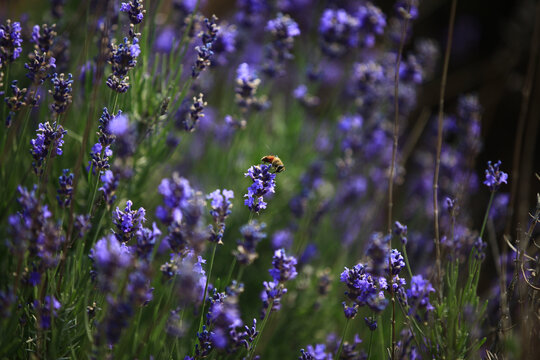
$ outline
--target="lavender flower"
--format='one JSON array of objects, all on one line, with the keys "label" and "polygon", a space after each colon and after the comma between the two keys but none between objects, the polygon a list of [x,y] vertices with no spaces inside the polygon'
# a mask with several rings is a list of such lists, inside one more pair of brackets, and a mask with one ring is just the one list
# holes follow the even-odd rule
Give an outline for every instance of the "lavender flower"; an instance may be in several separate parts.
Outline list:
[{"label": "lavender flower", "polygon": [[193,97],[193,102],[189,110],[189,114],[184,117],[182,121],[183,125],[185,131],[190,132],[194,131],[200,119],[200,118],[204,117],[204,107],[208,104],[203,101],[203,95],[201,92],[198,97]]},{"label": "lavender flower", "polygon": [[113,173],[111,170],[106,170],[101,176],[100,178],[102,185],[98,190],[103,192],[104,199],[109,206],[113,204],[116,198],[115,192],[118,186],[119,181],[117,177]]},{"label": "lavender flower", "polygon": [[375,317],[365,317],[364,319],[367,325],[370,330],[371,331],[375,331],[377,328],[377,322]]},{"label": "lavender flower", "polygon": [[290,16],[279,13],[276,19],[268,21],[265,29],[270,32],[272,39],[270,45],[266,47],[266,62],[263,68],[266,73],[271,76],[280,75],[280,76],[284,74],[284,68],[285,61],[293,58],[292,51],[294,41],[294,37],[299,36],[300,32],[298,25]]},{"label": "lavender flower", "polygon": [[362,38],[360,42],[361,45],[370,48],[374,46],[375,42],[375,36],[383,34],[386,23],[386,17],[379,7],[374,5],[370,2],[366,1],[360,5],[356,13],[356,17],[359,22],[359,28]]},{"label": "lavender flower", "polygon": [[211,65],[211,59],[214,53],[212,49],[213,44],[217,37],[219,31],[219,27],[216,23],[218,19],[214,14],[211,19],[205,18],[204,23],[205,23],[206,31],[201,34],[202,41],[203,45],[195,47],[195,51],[197,52],[197,58],[194,66],[192,66],[192,78],[195,79],[199,76],[201,72]]},{"label": "lavender flower", "polygon": [[73,79],[72,78],[72,74],[68,74],[67,81],[63,73],[59,75],[56,73],[52,76],[51,82],[54,86],[54,90],[49,90],[49,93],[53,96],[54,102],[50,106],[51,111],[58,115],[65,112],[68,106],[72,101],[72,94],[71,96]]},{"label": "lavender flower", "polygon": [[301,355],[298,360],[332,360],[333,356],[331,352],[326,352],[326,344],[316,344],[315,347],[311,345],[307,345],[307,350],[301,349]]},{"label": "lavender flower", "polygon": [[103,145],[99,142],[94,144],[90,152],[91,160],[89,161],[88,170],[92,167],[92,174],[100,173],[102,170],[106,170],[110,168],[109,159],[113,155],[113,151],[110,148],[110,146],[103,147]]},{"label": "lavender flower", "polygon": [[42,27],[36,24],[33,28],[31,37],[30,42],[34,43],[35,50],[48,55],[52,47],[55,38],[57,34],[56,29],[56,24],[49,26],[47,24],[43,24]]},{"label": "lavender flower", "polygon": [[64,142],[63,137],[67,132],[61,125],[56,126],[56,122],[51,126],[48,121],[45,123],[40,123],[37,132],[37,137],[30,141],[31,147],[31,153],[34,159],[33,164],[34,171],[37,175],[41,175],[43,171],[42,167],[47,157],[53,158],[57,155],[63,155],[62,146]]},{"label": "lavender flower", "polygon": [[259,223],[256,219],[248,224],[244,225],[240,229],[243,239],[238,241],[237,244],[238,244],[237,249],[234,253],[237,260],[240,264],[247,265],[251,264],[258,256],[256,249],[257,244],[266,237],[266,233],[263,232],[266,226],[266,223]]},{"label": "lavender flower", "polygon": [[105,106],[99,120],[98,130],[99,141],[103,146],[107,146],[113,143],[115,139],[115,135],[111,132],[110,128],[110,124],[113,120],[121,115],[122,111],[120,109],[116,115],[109,113],[107,108]]},{"label": "lavender flower", "polygon": [[290,249],[293,243],[294,238],[293,234],[290,230],[286,229],[275,232],[272,238],[271,245],[274,250],[277,250],[282,248],[286,249]]},{"label": "lavender flower", "polygon": [[1,68],[12,62],[17,59],[20,55],[22,51],[22,43],[21,26],[19,22],[12,22],[8,19],[5,25],[1,24],[0,27],[0,68]]},{"label": "lavender flower", "polygon": [[482,240],[482,238],[478,237],[477,237],[473,244],[473,251],[474,255],[477,260],[482,261],[485,259],[485,250],[487,247],[487,243]]},{"label": "lavender flower", "polygon": [[68,169],[64,169],[62,174],[59,178],[59,188],[57,191],[58,195],[57,196],[57,200],[60,207],[64,208],[69,206],[71,202],[72,198],[73,186],[73,182],[74,174]]},{"label": "lavender flower", "polygon": [[327,55],[331,57],[338,57],[346,53],[348,50],[357,46],[359,40],[358,36],[358,32],[360,24],[359,20],[342,9],[335,10],[331,9],[326,9],[321,16],[319,27],[319,34],[322,51]]},{"label": "lavender flower", "polygon": [[368,246],[366,250],[366,254],[369,259],[369,272],[374,275],[379,276],[383,276],[388,268],[388,254],[390,250],[390,236],[386,235],[386,236],[381,233],[373,233],[370,238]]},{"label": "lavender flower", "polygon": [[129,78],[126,74],[137,65],[137,59],[141,52],[137,37],[134,37],[131,41],[124,37],[124,43],[117,45],[113,43],[109,44],[110,54],[108,61],[112,68],[112,73],[107,80],[107,86],[119,93],[125,93],[129,88]]},{"label": "lavender flower", "polygon": [[56,60],[53,56],[49,56],[45,53],[40,53],[35,49],[34,52],[29,54],[29,62],[25,64],[25,68],[29,71],[26,75],[35,85],[39,85],[43,83],[50,75],[48,73],[52,68],[56,68]]},{"label": "lavender flower", "polygon": [[497,161],[494,165],[491,161],[488,161],[488,167],[485,171],[485,179],[483,183],[490,188],[491,191],[494,192],[498,190],[499,186],[503,183],[507,184],[508,174],[504,172],[499,170],[500,164],[501,166],[501,161]]},{"label": "lavender flower", "polygon": [[212,60],[212,64],[216,63],[219,65],[226,65],[228,62],[228,56],[234,54],[237,49],[236,44],[237,33],[237,29],[235,25],[224,22],[219,25],[219,31],[215,39],[212,44],[212,50],[214,53],[214,57],[210,60]]},{"label": "lavender flower", "polygon": [[294,256],[287,256],[284,249],[280,249],[275,251],[272,262],[273,268],[269,270],[270,274],[273,278],[275,282],[283,283],[290,280],[294,279],[297,275],[296,269],[297,261]]},{"label": "lavender flower", "polygon": [[116,227],[118,231],[114,233],[118,241],[125,243],[129,242],[134,236],[137,232],[143,230],[143,223],[146,221],[145,216],[146,212],[144,208],[141,207],[137,210],[131,210],[133,204],[131,200],[127,200],[125,208],[123,212],[117,207],[113,214],[113,223]]},{"label": "lavender flower", "polygon": [[37,300],[34,301],[34,307],[36,308],[37,312],[40,316],[40,327],[43,329],[49,329],[51,326],[51,322],[53,317],[57,317],[57,312],[61,307],[61,303],[53,296],[48,295],[44,297],[43,305]]},{"label": "lavender flower", "polygon": [[246,63],[241,63],[237,70],[236,85],[235,89],[236,97],[236,103],[240,108],[243,113],[247,112],[249,108],[255,106],[258,102],[255,96],[259,85],[261,81],[257,76],[256,72]]},{"label": "lavender flower", "polygon": [[410,313],[419,311],[417,309],[423,309],[427,311],[431,311],[435,308],[429,303],[429,295],[431,292],[435,292],[435,290],[429,281],[423,278],[422,275],[416,275],[412,277],[410,289],[406,290],[407,299],[410,306],[411,306]]},{"label": "lavender flower", "polygon": [[176,254],[171,254],[171,259],[166,263],[162,265],[160,269],[167,280],[174,276],[175,286],[181,304],[189,304],[200,303],[203,299],[205,286],[207,280],[205,272],[202,266],[206,261],[200,256],[195,256],[193,251],[188,251],[184,258]]},{"label": "lavender flower", "polygon": [[259,24],[263,21],[264,17],[270,8],[269,4],[263,0],[238,0],[238,11],[236,17],[238,23],[245,27],[250,28],[255,26]]},{"label": "lavender flower", "polygon": [[360,307],[367,305],[374,311],[379,312],[385,308],[388,301],[385,299],[383,290],[387,288],[387,283],[385,277],[376,277],[367,272],[366,267],[364,264],[359,263],[351,269],[345,268],[340,277],[340,281],[346,284],[349,290],[344,293],[351,300]]},{"label": "lavender flower", "polygon": [[407,244],[407,225],[404,225],[402,224],[398,221],[397,220],[394,224],[395,227],[394,232],[400,239],[401,243],[405,245]]},{"label": "lavender flower", "polygon": [[144,228],[137,230],[136,237],[136,244],[135,248],[138,258],[145,261],[149,261],[157,239],[161,236],[161,232],[155,223],[152,224],[152,229]]},{"label": "lavender flower", "polygon": [[225,228],[225,219],[229,216],[231,212],[232,204],[230,200],[234,198],[234,192],[231,190],[227,190],[225,189],[221,191],[219,189],[207,195],[207,199],[211,201],[211,208],[210,213],[214,219],[215,229],[212,225],[210,236],[210,241],[215,242],[222,244],[222,240]]},{"label": "lavender flower", "polygon": [[270,172],[272,165],[260,164],[262,165],[251,166],[243,176],[248,177],[254,182],[248,187],[248,193],[244,195],[245,199],[244,204],[252,211],[257,213],[266,208],[266,203],[263,198],[264,196],[275,192],[275,180],[276,174]]},{"label": "lavender flower", "polygon": [[143,0],[133,0],[121,3],[120,11],[125,12],[128,14],[131,24],[135,25],[141,23],[144,17],[145,10],[143,10]]},{"label": "lavender flower", "polygon": [[418,10],[419,0],[397,0],[394,6],[394,8],[399,18],[403,20],[403,19],[408,18],[411,20],[415,20],[419,14]]},{"label": "lavender flower", "polygon": [[10,86],[13,96],[9,97],[5,97],[4,100],[9,111],[8,115],[5,122],[6,127],[8,128],[11,126],[13,118],[15,117],[16,112],[20,111],[21,108],[27,105],[25,97],[27,90],[26,88],[20,89],[17,85],[18,81],[14,80]]},{"label": "lavender flower", "polygon": [[89,257],[92,259],[94,266],[93,278],[97,279],[98,283],[103,290],[108,291],[118,285],[118,281],[121,281],[121,275],[132,263],[132,256],[127,246],[119,242],[114,235],[109,235],[98,241],[91,250]]}]

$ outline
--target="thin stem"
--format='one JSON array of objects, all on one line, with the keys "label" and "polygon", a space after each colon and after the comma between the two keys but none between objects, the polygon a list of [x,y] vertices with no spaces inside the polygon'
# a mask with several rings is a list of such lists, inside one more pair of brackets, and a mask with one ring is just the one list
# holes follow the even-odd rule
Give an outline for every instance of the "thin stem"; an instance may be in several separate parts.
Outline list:
[{"label": "thin stem", "polygon": [[257,336],[254,341],[254,343],[249,355],[248,359],[251,360],[253,359],[257,345],[259,341],[262,336],[263,331],[272,311],[273,303],[273,298],[269,303],[269,305],[266,313],[262,323],[261,322],[261,327]]},{"label": "thin stem", "polygon": [[201,332],[203,325],[204,314],[206,302],[207,292],[208,286],[212,271],[216,249],[218,244],[214,242],[213,246],[211,258],[209,268],[208,275],[207,275],[205,287],[203,295],[203,301],[201,311],[199,324],[198,328],[198,332]]},{"label": "thin stem", "polygon": [[381,357],[379,358],[383,358],[387,357],[385,355],[384,336],[383,325],[382,320],[382,316],[380,315],[378,315],[377,320],[379,332],[379,344],[381,352]]},{"label": "thin stem", "polygon": [[407,269],[410,277],[412,280],[413,275],[412,272],[408,258],[406,247],[406,244],[403,244],[402,249],[403,247],[403,255],[405,260],[406,266]]},{"label": "thin stem", "polygon": [[343,347],[343,343],[346,336],[347,330],[350,322],[350,318],[348,318],[345,325],[342,335],[340,343],[335,359],[338,360],[340,359],[341,352]]},{"label": "thin stem", "polygon": [[372,347],[373,333],[375,331],[371,331],[370,329],[370,336],[368,348],[367,359],[370,359],[371,351]]},{"label": "thin stem", "polygon": [[447,39],[441,84],[439,102],[437,139],[436,162],[433,183],[433,198],[435,237],[436,257],[437,279],[437,286],[439,295],[441,298],[442,294],[441,288],[442,284],[441,254],[440,249],[439,218],[438,197],[438,184],[440,167],[442,144],[444,108],[444,102],[447,78],[453,35],[454,26],[457,4],[457,0],[452,0],[449,22],[449,29]]},{"label": "thin stem", "polygon": [[482,238],[484,233],[488,218],[489,218],[489,213],[491,208],[495,193],[495,191],[492,191],[484,217],[479,237]]},{"label": "thin stem", "polygon": [[227,280],[224,286],[225,287],[229,285],[231,281],[233,271],[237,261],[236,256],[233,256],[233,261],[230,267],[229,272],[227,278]]},{"label": "thin stem", "polygon": [[[406,32],[410,18],[410,16],[406,16],[402,29],[400,40],[399,49],[396,58],[396,62],[394,78],[394,116],[393,139],[392,156],[389,174],[388,199],[388,225],[387,223],[388,233],[391,233],[392,229],[393,194],[393,189],[394,177],[398,143],[399,129],[399,70],[406,36]],[[410,11],[411,5],[410,0],[408,2],[408,14]]]}]

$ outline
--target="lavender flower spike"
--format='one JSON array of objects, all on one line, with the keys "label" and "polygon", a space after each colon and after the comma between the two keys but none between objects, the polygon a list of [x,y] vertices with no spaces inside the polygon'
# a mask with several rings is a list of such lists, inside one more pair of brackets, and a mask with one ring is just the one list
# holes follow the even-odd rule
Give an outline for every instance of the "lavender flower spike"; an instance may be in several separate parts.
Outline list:
[{"label": "lavender flower spike", "polygon": [[501,161],[497,161],[494,165],[490,160],[487,164],[488,168],[485,171],[485,179],[483,183],[490,188],[491,191],[494,192],[498,190],[499,186],[503,183],[507,184],[508,174],[504,172],[499,170],[500,164],[501,166]]}]

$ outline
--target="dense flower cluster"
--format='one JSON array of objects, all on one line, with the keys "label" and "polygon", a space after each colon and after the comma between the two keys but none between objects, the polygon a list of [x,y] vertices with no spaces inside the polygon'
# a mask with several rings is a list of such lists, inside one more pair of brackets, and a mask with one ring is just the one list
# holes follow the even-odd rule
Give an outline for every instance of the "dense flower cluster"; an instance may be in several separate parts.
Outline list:
[{"label": "dense flower cluster", "polygon": [[144,13],[147,11],[143,9],[143,0],[132,0],[128,2],[122,2],[121,4],[120,11],[125,12],[128,14],[131,23],[135,25],[141,23],[144,17]]},{"label": "dense flower cluster", "polygon": [[293,58],[292,52],[294,37],[300,36],[300,30],[297,23],[288,15],[284,15],[280,13],[275,19],[269,21],[266,26],[266,30],[270,33],[272,38],[271,43],[267,46],[265,63],[263,66],[264,71],[271,76],[279,75],[280,76],[284,75],[284,69],[285,61]]},{"label": "dense flower cluster", "polygon": [[275,192],[275,180],[276,174],[270,172],[273,166],[262,164],[250,167],[244,175],[245,177],[249,177],[253,182],[248,188],[248,193],[243,196],[245,197],[244,204],[253,212],[257,213],[266,208],[267,204],[262,197]]},{"label": "dense flower cluster", "polygon": [[112,68],[112,73],[107,80],[107,86],[119,93],[124,93],[130,88],[128,72],[135,67],[137,63],[137,59],[141,52],[137,36],[130,40],[126,37],[124,39],[124,43],[119,44],[111,43],[109,46],[110,55],[108,61]]},{"label": "dense flower cluster", "polygon": [[274,280],[270,282],[264,281],[263,283],[264,289],[261,293],[261,299],[263,302],[263,319],[270,306],[270,311],[278,311],[281,307],[281,299],[283,294],[287,293],[287,288],[283,285],[287,282],[294,279],[297,275],[296,267],[297,261],[294,256],[287,256],[284,249],[280,249],[275,251],[272,262],[273,267],[268,271]]},{"label": "dense flower cluster", "polygon": [[63,137],[67,132],[61,125],[57,125],[55,121],[52,125],[48,122],[44,123],[40,123],[36,131],[38,136],[30,141],[31,147],[31,151],[34,161],[32,164],[34,171],[37,175],[41,175],[43,171],[43,165],[46,160],[63,154],[63,150],[62,147],[64,143]]},{"label": "dense flower cluster", "polygon": [[20,55],[22,51],[22,42],[21,27],[20,22],[13,22],[8,19],[5,25],[0,23],[0,68],[4,67],[8,64],[16,60]]},{"label": "dense flower cluster", "polygon": [[494,165],[490,160],[487,164],[487,168],[485,171],[485,179],[483,183],[490,188],[491,191],[497,191],[502,183],[507,184],[508,174],[500,170],[501,161],[497,161]]},{"label": "dense flower cluster", "polygon": [[72,101],[72,74],[68,74],[67,79],[63,73],[59,75],[56,73],[51,77],[51,82],[54,86],[53,90],[49,90],[49,93],[53,96],[54,102],[50,105],[51,111],[59,115],[65,112],[68,106]]}]

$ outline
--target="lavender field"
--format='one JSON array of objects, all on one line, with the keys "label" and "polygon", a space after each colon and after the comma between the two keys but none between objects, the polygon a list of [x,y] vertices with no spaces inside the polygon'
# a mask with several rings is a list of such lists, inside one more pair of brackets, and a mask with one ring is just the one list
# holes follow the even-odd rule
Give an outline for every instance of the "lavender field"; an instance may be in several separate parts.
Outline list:
[{"label": "lavender field", "polygon": [[514,3],[419,0],[88,0],[0,1],[0,359],[290,359],[313,360],[406,359],[538,359],[540,330],[540,148],[537,142],[540,122],[540,2],[521,0]]}]

